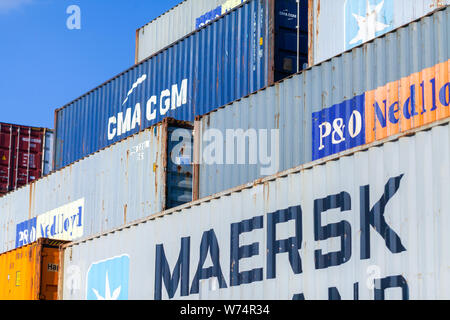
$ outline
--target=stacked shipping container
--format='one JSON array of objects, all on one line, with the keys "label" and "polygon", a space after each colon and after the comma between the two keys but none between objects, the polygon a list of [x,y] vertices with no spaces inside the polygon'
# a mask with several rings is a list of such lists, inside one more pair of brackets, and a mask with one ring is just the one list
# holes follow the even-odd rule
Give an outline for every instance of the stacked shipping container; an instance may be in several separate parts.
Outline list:
[{"label": "stacked shipping container", "polygon": [[[60,109],[56,110],[55,117],[56,142],[55,153],[55,168],[59,169],[83,157],[159,122],[167,116],[178,120],[193,121],[195,116],[204,114],[271,84],[276,80],[296,71],[296,43],[292,46],[293,37],[296,33],[297,8],[295,0],[251,0],[234,9],[214,22],[189,35]],[[307,60],[306,38],[304,38],[304,62]],[[306,18],[307,7],[303,8]]]},{"label": "stacked shipping container", "polygon": [[53,131],[45,128],[37,128],[11,124],[0,123],[0,196],[25,185],[37,179],[50,173],[52,167],[53,151]]},{"label": "stacked shipping container", "polygon": [[11,250],[33,242],[42,237],[70,241],[99,234],[133,221],[192,200],[192,167],[190,163],[192,143],[192,127],[186,123],[168,119],[157,125],[56,172],[15,191],[0,199],[0,252]]},{"label": "stacked shipping container", "polygon": [[[77,241],[64,246],[59,296],[63,299],[175,299],[374,299],[397,298],[410,299],[449,298],[448,283],[450,258],[445,233],[450,226],[448,197],[450,185],[450,89],[448,57],[449,7],[270,87],[270,83],[287,75],[282,70],[293,70],[292,55],[307,38],[293,44],[298,16],[295,0],[250,0],[237,8],[68,105],[56,111],[56,168],[64,168],[0,199],[1,252],[26,245],[41,237]],[[192,128],[190,123],[166,119],[170,116],[191,121],[195,117],[195,160],[202,161],[195,168],[194,196],[206,198],[186,205],[192,198]],[[376,14],[390,1],[368,2],[365,9]],[[214,16],[214,7],[196,23]],[[261,91],[237,101],[233,101],[263,87]],[[262,177],[292,168],[298,167],[267,178]],[[366,278],[369,271],[374,271],[377,277]],[[262,160],[254,165],[250,159]]]},{"label": "stacked shipping container", "polygon": [[392,138],[353,150],[267,178],[254,185],[241,187],[160,214],[104,235],[64,246],[63,282],[60,286],[60,299],[95,299],[108,296],[120,286],[116,299],[225,299],[229,300],[302,299],[450,299],[450,244],[448,237],[450,222],[450,127],[448,119],[411,132],[406,136]]},{"label": "stacked shipping container", "polygon": [[[450,0],[372,0],[368,1],[360,0],[300,0],[300,5],[305,5],[309,2],[308,14],[309,26],[309,64],[312,65],[320,63],[348,50],[426,15],[436,9],[450,4]],[[136,31],[136,63],[141,62],[148,57],[221,15],[245,1],[243,0],[186,0]],[[306,19],[302,18],[299,23]]]},{"label": "stacked shipping container", "polygon": [[[59,296],[64,299],[94,299],[111,295],[105,291],[105,273],[116,275],[108,278],[108,287],[121,289],[118,299],[384,299],[448,299],[450,295],[448,288],[450,255],[446,243],[446,231],[450,226],[450,203],[447,195],[450,191],[450,129],[449,120],[450,90],[448,60],[448,8],[364,46],[206,116],[231,110],[231,106],[241,105],[234,110],[237,124],[223,116],[214,123],[203,121],[210,128],[251,128],[257,121],[267,124],[256,129],[271,128],[271,122],[293,140],[296,134],[289,134],[299,125],[311,138],[304,148],[315,161],[297,168],[153,216],[97,238],[87,239],[64,246],[63,282]],[[242,175],[245,171],[224,171],[216,174],[214,179]],[[282,150],[279,154],[287,157],[302,155],[296,150]],[[270,108],[260,109],[266,104],[276,106],[279,113],[272,118]],[[284,105],[293,96],[301,102]],[[288,147],[300,148],[297,142],[287,142]],[[279,90],[283,85],[297,91]],[[251,108],[261,111],[250,117]],[[272,120],[264,122],[266,112]],[[306,110],[302,117],[292,116]],[[271,100],[269,90],[275,91]]]},{"label": "stacked shipping container", "polygon": [[325,62],[283,81],[199,118],[196,127],[196,161],[198,168],[195,172],[195,198],[201,198],[257,179],[281,171],[395,134],[450,116],[449,100],[450,90],[449,63],[450,9],[447,8]]}]

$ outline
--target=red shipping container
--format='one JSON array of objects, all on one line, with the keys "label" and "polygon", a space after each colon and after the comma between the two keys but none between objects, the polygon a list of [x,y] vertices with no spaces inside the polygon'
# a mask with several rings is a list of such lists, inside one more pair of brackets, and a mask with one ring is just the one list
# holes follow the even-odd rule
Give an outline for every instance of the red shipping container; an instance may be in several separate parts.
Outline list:
[{"label": "red shipping container", "polygon": [[0,195],[1,195],[25,185],[41,177],[44,173],[48,173],[44,168],[45,153],[47,149],[52,149],[51,146],[46,146],[47,141],[46,137],[51,130],[44,128],[37,128],[11,124],[0,123]]}]

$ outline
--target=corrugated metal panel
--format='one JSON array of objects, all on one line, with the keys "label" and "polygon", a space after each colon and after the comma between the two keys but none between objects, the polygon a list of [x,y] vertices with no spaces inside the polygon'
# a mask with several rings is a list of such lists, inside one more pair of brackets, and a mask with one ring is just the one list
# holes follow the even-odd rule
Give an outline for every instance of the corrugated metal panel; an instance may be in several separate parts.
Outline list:
[{"label": "corrugated metal panel", "polygon": [[12,124],[0,123],[0,196],[25,185],[35,180],[48,173],[51,165],[51,160],[53,156],[53,148],[47,144],[52,143],[53,135],[53,131],[45,128],[38,128]]},{"label": "corrugated metal panel", "polygon": [[[198,143],[196,148],[199,176],[193,184],[198,186],[200,198],[234,187],[273,173],[291,168],[362,144],[367,143],[450,116],[449,103],[450,87],[449,50],[450,10],[448,7],[430,16],[397,30],[335,58],[313,67],[301,73],[200,118]],[[235,154],[234,162],[227,162],[226,144],[221,151],[217,141],[224,141],[228,130],[239,130],[255,132],[252,144],[246,141],[245,150],[245,164],[239,164]],[[257,162],[252,163],[249,157],[250,146],[255,147]],[[267,140],[255,140],[263,137],[260,130],[267,130]],[[260,154],[271,157],[271,167]],[[271,130],[278,130],[278,136],[271,137]],[[411,106],[411,96],[415,97],[414,101],[415,111]],[[359,126],[355,115],[361,115]],[[238,138],[245,138],[241,132]]]},{"label": "corrugated metal panel", "polygon": [[272,67],[274,59],[271,24],[273,20],[272,0],[252,0],[213,23],[183,39],[138,65],[137,65],[62,108],[56,111],[55,121],[56,139],[55,162],[56,169],[63,167],[83,157],[169,117],[179,120],[193,121],[195,116],[203,114],[257,90],[273,82],[273,72]]},{"label": "corrugated metal panel", "polygon": [[136,33],[137,38],[136,41],[137,45],[136,52],[136,63],[140,62],[156,53],[162,49],[184,37],[210,21],[225,13],[230,9],[242,3],[242,0],[185,0],[173,8],[144,26],[138,29]]},{"label": "corrugated metal panel", "polygon": [[[120,286],[119,299],[224,299],[228,300],[299,299],[354,299],[450,299],[450,243],[447,238],[450,225],[450,125],[447,121],[396,139],[387,140],[346,152],[341,157],[335,156],[273,176],[253,185],[246,186],[157,215],[102,236],[64,246],[63,282],[60,297],[67,300],[93,298],[92,292],[97,291],[100,297],[110,296]],[[105,292],[107,286],[111,292]]]},{"label": "corrugated metal panel", "polygon": [[310,64],[316,64],[329,59],[341,53],[401,26],[420,18],[438,8],[450,4],[450,0],[372,0],[368,1],[358,0],[310,0],[313,5],[310,8],[310,27]]},{"label": "corrugated metal panel", "polygon": [[[173,168],[172,157],[167,157],[166,152],[173,154],[175,159],[182,157],[178,144],[174,145],[178,150],[168,149],[167,140],[169,135],[167,129],[170,125],[171,131],[180,126],[184,136],[189,136],[192,129],[189,124],[166,121],[151,128],[47,176],[0,199],[0,253],[29,243],[41,237],[64,240],[72,240],[106,231],[171,207],[166,201],[166,193],[173,194],[171,198],[173,202],[181,203],[192,200],[187,196],[193,192],[188,186],[192,178],[180,174],[177,181],[171,181],[167,184],[166,168]],[[184,186],[182,195],[172,190],[178,187],[178,183]]]}]

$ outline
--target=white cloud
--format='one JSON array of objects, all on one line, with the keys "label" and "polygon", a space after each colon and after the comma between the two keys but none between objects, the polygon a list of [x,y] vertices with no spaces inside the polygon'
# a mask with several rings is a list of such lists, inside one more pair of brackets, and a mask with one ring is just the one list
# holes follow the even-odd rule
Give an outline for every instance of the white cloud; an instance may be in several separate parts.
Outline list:
[{"label": "white cloud", "polygon": [[30,3],[34,0],[0,0],[0,13],[9,11]]}]

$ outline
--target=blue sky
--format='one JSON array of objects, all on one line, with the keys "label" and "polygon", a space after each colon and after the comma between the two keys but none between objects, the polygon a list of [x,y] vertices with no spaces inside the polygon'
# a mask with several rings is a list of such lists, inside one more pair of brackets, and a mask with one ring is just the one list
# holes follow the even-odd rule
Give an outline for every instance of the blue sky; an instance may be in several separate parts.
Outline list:
[{"label": "blue sky", "polygon": [[[182,1],[180,0],[6,0],[0,0],[0,122],[12,123],[50,128],[54,128],[54,110],[70,102],[133,65],[135,56],[135,33],[137,29]],[[81,10],[81,30],[69,30],[66,25],[67,19],[71,16],[65,12],[70,5],[78,5]]]}]

